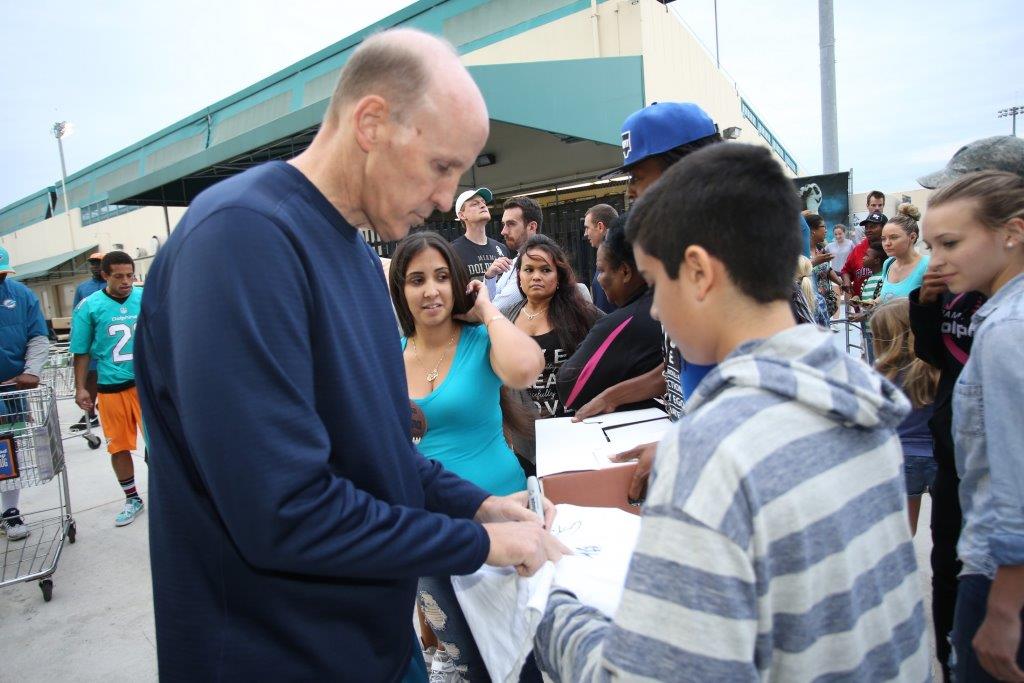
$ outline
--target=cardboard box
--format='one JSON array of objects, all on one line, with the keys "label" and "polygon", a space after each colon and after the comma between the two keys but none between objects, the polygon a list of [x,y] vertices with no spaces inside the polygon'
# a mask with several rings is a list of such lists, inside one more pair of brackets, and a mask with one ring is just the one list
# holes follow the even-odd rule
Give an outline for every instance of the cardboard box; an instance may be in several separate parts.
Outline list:
[{"label": "cardboard box", "polygon": [[556,473],[541,478],[545,496],[554,503],[566,503],[587,507],[613,507],[635,514],[640,514],[640,505],[630,505],[628,498],[628,491],[637,463],[633,462],[618,466],[596,470]]}]

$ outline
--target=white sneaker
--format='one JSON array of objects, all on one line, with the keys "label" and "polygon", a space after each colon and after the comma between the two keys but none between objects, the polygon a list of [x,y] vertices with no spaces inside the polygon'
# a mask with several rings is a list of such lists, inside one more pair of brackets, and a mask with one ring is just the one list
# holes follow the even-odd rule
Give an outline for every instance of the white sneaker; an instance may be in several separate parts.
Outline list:
[{"label": "white sneaker", "polygon": [[5,511],[0,519],[0,533],[6,534],[9,540],[14,541],[23,540],[29,535],[30,531],[27,525],[25,525],[17,508],[10,508]]},{"label": "white sneaker", "polygon": [[468,679],[462,675],[465,671],[465,667],[457,667],[449,654],[444,651],[438,651],[434,654],[429,675],[428,683],[468,683]]}]

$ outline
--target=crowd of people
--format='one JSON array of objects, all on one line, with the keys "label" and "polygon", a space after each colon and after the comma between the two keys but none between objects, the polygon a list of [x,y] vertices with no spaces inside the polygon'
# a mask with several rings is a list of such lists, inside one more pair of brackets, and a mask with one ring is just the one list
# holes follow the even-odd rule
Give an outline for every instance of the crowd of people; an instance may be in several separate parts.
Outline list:
[{"label": "crowd of people", "polygon": [[[68,350],[74,357],[72,369],[75,389],[75,402],[83,411],[82,419],[70,426],[72,433],[99,427],[102,414],[103,430],[115,475],[125,498],[124,506],[114,519],[115,526],[125,526],[133,522],[145,507],[136,486],[133,456],[138,444],[137,435],[142,426],[141,412],[135,386],[133,359],[135,326],[140,309],[143,291],[136,281],[134,260],[121,250],[107,253],[95,252],[87,258],[92,277],[77,286],[74,297],[74,314]],[[9,265],[9,254],[0,247],[0,295],[4,304],[3,347],[6,366],[2,376],[10,378],[0,384],[0,392],[23,391],[38,388],[50,348],[52,335],[46,325],[38,298],[28,287],[6,277],[16,273]],[[32,533],[19,510],[20,488],[2,492],[3,515],[0,519],[0,532],[16,542],[25,539]],[[24,394],[16,394],[3,401],[3,423],[23,429],[27,423],[30,403]]]},{"label": "crowd of people", "polygon": [[[114,523],[127,525],[142,511],[131,458],[143,420],[151,457],[151,557],[161,678],[315,677],[370,680],[487,680],[487,671],[449,579],[487,565],[514,566],[525,577],[569,552],[548,530],[556,509],[545,499],[542,520],[527,506],[526,479],[535,473],[536,420],[571,416],[575,421],[618,410],[661,406],[675,424],[664,439],[614,456],[638,464],[626,498],[642,504],[641,531],[618,611],[612,619],[555,585],[520,680],[587,680],[927,680],[932,674],[928,630],[913,543],[924,492],[932,494],[933,632],[943,674],[959,681],[1024,680],[1021,615],[1024,603],[1024,440],[1016,407],[1024,374],[1024,145],[1016,138],[988,138],[962,148],[944,170],[919,181],[933,190],[925,214],[908,203],[887,217],[883,192],[869,193],[866,218],[853,230],[801,209],[794,185],[767,148],[724,141],[711,117],[695,103],[660,102],[636,111],[621,124],[629,212],[598,202],[579,227],[596,252],[594,281],[578,282],[565,247],[545,234],[541,206],[530,197],[511,197],[501,205],[501,242],[486,235],[495,193],[483,186],[455,192],[489,135],[483,98],[450,45],[430,35],[400,28],[366,39],[347,62],[316,138],[296,159],[253,168],[200,194],[150,269],[146,291],[132,287],[133,262],[120,251],[97,258],[91,289],[75,309],[71,343],[83,429],[96,407],[126,504]],[[3,363],[17,389],[38,384],[41,316],[17,283],[5,282],[7,256],[0,248],[0,287],[5,287]],[[873,368],[837,344],[829,326],[842,315],[863,321]],[[465,233],[450,243],[432,230],[408,231],[453,203]],[[398,245],[385,269],[357,229],[370,226]],[[13,541],[23,526],[15,499],[4,493],[2,528]],[[275,277],[265,277],[266,254],[274,254]],[[422,641],[409,629],[415,604]]]}]

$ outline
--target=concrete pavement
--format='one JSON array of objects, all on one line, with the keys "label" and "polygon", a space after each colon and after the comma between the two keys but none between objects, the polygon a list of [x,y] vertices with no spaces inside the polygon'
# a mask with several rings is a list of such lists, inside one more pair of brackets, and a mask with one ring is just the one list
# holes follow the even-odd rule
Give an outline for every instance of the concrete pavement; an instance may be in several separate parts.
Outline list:
[{"label": "concrete pavement", "polygon": [[[148,546],[148,520],[145,512],[131,525],[115,529],[113,522],[125,499],[112,470],[105,445],[91,451],[81,437],[64,442],[72,513],[77,526],[76,544],[66,543],[53,576],[53,601],[45,603],[37,581],[0,587],[0,681],[156,681],[156,656]],[[20,508],[25,513],[56,506],[58,499],[57,479],[45,485],[22,490]],[[60,424],[69,425],[81,416],[69,400],[59,402]],[[136,484],[146,501],[147,471],[140,454],[136,461]],[[22,543],[33,541],[31,536],[24,542],[10,543],[12,550]],[[0,537],[0,553],[8,540]]]}]

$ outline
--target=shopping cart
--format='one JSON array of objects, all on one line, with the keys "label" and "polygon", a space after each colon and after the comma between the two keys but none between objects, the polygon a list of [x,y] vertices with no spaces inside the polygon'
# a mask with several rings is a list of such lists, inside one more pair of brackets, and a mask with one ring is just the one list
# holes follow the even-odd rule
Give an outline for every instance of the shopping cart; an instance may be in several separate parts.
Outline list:
[{"label": "shopping cart", "polygon": [[53,582],[51,577],[55,571],[66,539],[71,543],[75,542],[76,526],[71,513],[69,491],[55,397],[51,387],[41,386],[35,389],[0,391],[0,492],[44,485],[57,477],[57,506],[35,510],[22,509],[21,517],[29,532],[27,538],[15,542],[4,536],[0,572],[0,587],[22,582],[38,580],[45,602],[52,599]]},{"label": "shopping cart", "polygon": [[874,358],[869,320],[870,316],[870,308],[865,308],[861,310],[862,315],[851,316],[851,310],[856,301],[844,297],[843,309],[845,316],[831,321],[832,328],[842,324],[845,334],[845,344],[847,353],[859,357],[869,364],[873,364]]},{"label": "shopping cart", "polygon": [[[69,350],[67,345],[52,345],[39,382],[52,388],[56,400],[73,399],[76,391],[74,375],[74,356]],[[98,449],[102,442],[99,436],[92,433],[89,419],[86,415],[84,431],[70,434],[64,437],[64,440],[81,436],[86,440],[90,449]]]}]

